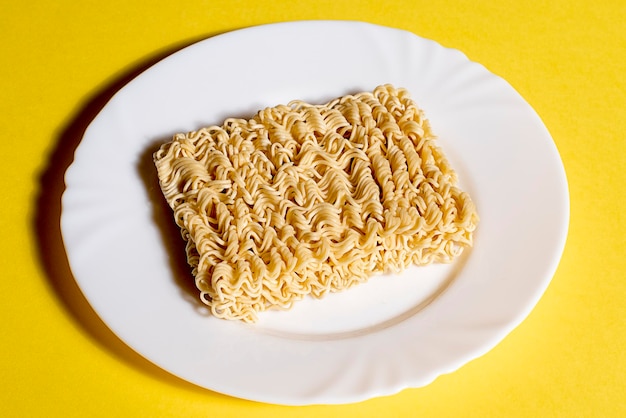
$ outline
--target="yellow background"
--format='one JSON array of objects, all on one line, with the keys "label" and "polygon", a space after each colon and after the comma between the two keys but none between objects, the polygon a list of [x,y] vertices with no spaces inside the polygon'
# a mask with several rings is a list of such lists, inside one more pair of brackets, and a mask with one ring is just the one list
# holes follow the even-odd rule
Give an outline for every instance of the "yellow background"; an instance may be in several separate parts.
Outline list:
[{"label": "yellow background", "polygon": [[[0,415],[17,417],[48,416],[224,417],[237,416],[306,417],[322,416],[521,417],[626,417],[626,286],[624,254],[626,247],[625,183],[626,137],[626,1],[439,1],[407,0],[191,1],[3,1],[0,5],[0,180],[1,258]],[[424,388],[406,390],[394,396],[343,406],[282,407],[240,400],[203,390],[170,376],[132,352],[106,329],[79,293],[67,267],[58,227],[63,172],[86,125],[112,94],[143,69],[168,54],[205,37],[258,24],[301,19],[350,19],[402,28],[460,50],[510,82],[539,113],[554,138],[566,167],[571,197],[571,226],[564,254],[550,287],[528,318],[491,352]]]}]

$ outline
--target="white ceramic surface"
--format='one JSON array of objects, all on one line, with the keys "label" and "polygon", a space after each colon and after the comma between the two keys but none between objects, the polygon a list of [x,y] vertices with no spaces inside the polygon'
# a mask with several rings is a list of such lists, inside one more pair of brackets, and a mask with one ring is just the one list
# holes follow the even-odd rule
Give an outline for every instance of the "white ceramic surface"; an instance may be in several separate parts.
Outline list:
[{"label": "white ceramic surface", "polygon": [[[357,22],[309,21],[260,26],[216,36],[183,49],[148,69],[116,94],[89,126],[67,173],[61,220],[63,237],[73,274],[88,301],[109,327],[133,349],[167,371],[200,386],[237,397],[279,404],[347,403],[395,393],[405,388],[422,386],[488,351],[527,316],[546,288],[559,262],[567,233],[569,206],[566,178],[555,144],[538,116],[509,84],[456,51],[404,31]],[[289,312],[265,312],[255,326],[221,320],[209,316],[182,283],[192,279],[180,265],[185,256],[182,241],[156,220],[162,203],[155,191],[149,156],[156,146],[175,134],[222,122],[227,116],[250,116],[258,109],[300,98],[316,104],[348,93],[369,90],[384,82],[407,88],[426,113],[464,187],[473,197],[481,218],[473,249],[452,265],[414,268],[398,276],[374,277],[368,283],[319,301],[305,299]]]}]

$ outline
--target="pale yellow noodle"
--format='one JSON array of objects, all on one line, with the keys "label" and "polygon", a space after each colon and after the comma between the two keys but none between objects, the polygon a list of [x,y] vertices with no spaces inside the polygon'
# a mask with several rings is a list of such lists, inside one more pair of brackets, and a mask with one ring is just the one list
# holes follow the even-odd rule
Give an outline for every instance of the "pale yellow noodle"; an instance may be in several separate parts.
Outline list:
[{"label": "pale yellow noodle", "polygon": [[162,190],[186,241],[186,251],[201,298],[216,317],[254,322],[259,312],[272,307],[288,309],[297,300],[309,295],[319,298],[329,292],[340,291],[368,279],[373,273],[402,270],[413,264],[423,265],[435,262],[449,262],[472,244],[472,235],[479,219],[469,195],[458,188],[456,175],[439,148],[423,113],[410,98],[406,90],[384,85],[366,93],[344,96],[323,105],[311,105],[300,101],[261,110],[251,119],[227,119],[222,126],[212,126],[186,134],[179,134],[157,151],[154,156]]}]

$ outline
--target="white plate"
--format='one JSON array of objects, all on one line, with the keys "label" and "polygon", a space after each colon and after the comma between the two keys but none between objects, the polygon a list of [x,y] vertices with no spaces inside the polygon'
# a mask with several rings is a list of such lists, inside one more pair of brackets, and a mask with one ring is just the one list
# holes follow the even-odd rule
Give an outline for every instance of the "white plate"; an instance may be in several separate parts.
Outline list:
[{"label": "white plate", "polygon": [[[566,179],[557,149],[538,116],[510,85],[460,53],[404,31],[357,22],[311,21],[261,26],[220,35],[187,47],[153,66],[120,90],[90,124],[67,172],[61,220],[63,236],[72,271],[85,296],[104,322],[134,350],[169,372],[198,385],[237,397],[279,404],[349,403],[424,385],[491,349],[529,313],[547,286],[557,266],[567,234],[569,203]],[[228,116],[250,116],[258,109],[300,98],[316,104],[347,93],[369,90],[384,82],[407,88],[429,119],[464,186],[473,197],[481,218],[473,250],[453,265],[415,268],[395,277],[375,277],[368,283],[320,301],[305,300],[288,312],[265,312],[256,326],[221,320],[208,316],[189,287],[192,280],[184,263],[183,244],[156,187],[150,153],[173,134],[221,122]]]}]

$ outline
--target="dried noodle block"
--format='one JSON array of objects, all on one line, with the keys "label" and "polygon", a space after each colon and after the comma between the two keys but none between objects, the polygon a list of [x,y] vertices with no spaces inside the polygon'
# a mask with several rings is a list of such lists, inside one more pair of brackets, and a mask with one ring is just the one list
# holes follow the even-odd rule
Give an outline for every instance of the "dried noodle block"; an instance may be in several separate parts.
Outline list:
[{"label": "dried noodle block", "polygon": [[435,262],[449,262],[471,245],[478,218],[470,196],[457,187],[457,178],[437,144],[423,113],[404,90],[386,84],[371,92],[345,96],[323,105],[313,105],[298,101],[262,110],[250,119],[227,119],[222,126],[213,126],[185,134],[178,134],[155,153],[154,158],[162,190],[186,242],[186,253],[202,299],[217,317],[255,322],[258,312],[272,307],[287,308],[307,294],[318,298],[329,292],[340,291],[368,279],[372,273],[403,270],[411,264],[423,265]]}]

